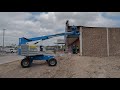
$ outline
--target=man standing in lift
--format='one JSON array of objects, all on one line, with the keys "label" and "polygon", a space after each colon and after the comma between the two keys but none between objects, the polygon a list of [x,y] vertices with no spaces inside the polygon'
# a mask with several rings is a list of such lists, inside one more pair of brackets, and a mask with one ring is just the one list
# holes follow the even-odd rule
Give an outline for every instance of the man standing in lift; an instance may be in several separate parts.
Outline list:
[{"label": "man standing in lift", "polygon": [[40,51],[43,51],[43,47],[41,45],[40,47]]}]

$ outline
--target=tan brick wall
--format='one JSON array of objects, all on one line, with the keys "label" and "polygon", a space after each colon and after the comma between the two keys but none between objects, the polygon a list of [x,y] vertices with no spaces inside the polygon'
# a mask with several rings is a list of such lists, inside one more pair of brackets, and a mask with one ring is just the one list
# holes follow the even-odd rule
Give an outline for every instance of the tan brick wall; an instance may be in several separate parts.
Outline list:
[{"label": "tan brick wall", "polygon": [[120,28],[111,28],[107,29],[109,30],[109,48],[110,56],[120,55]]},{"label": "tan brick wall", "polygon": [[83,43],[83,56],[107,56],[107,33],[106,28],[84,28],[86,27],[82,28],[83,32],[82,35],[83,41],[82,39]]},{"label": "tan brick wall", "polygon": [[[100,27],[102,28],[98,27],[82,27],[82,47],[83,45],[82,50],[82,55],[85,56],[108,56],[107,51],[107,32],[106,28],[102,27],[104,28]],[[109,55],[112,56],[117,56],[115,55],[119,56],[120,54],[120,28],[108,28],[108,34],[109,38],[108,36],[109,42]],[[76,42],[74,43],[79,46],[80,49],[80,39]],[[72,39],[68,40],[71,41],[72,41]],[[79,26],[78,29],[80,29]]]}]

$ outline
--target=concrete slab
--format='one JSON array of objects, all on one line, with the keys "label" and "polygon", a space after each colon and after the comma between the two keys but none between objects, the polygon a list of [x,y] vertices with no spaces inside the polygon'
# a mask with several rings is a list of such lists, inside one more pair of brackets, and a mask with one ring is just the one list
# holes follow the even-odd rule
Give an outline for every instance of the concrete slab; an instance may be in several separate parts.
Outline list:
[{"label": "concrete slab", "polygon": [[24,56],[13,55],[12,57],[12,55],[8,56],[10,55],[6,56],[0,57],[0,64],[2,64],[15,61],[20,60],[24,58]]}]

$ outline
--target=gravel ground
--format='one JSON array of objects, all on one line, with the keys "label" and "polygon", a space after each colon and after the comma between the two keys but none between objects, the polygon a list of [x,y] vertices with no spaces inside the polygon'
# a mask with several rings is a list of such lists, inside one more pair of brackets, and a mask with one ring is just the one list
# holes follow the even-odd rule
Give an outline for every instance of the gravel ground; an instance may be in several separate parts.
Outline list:
[{"label": "gravel ground", "polygon": [[9,63],[4,64],[0,65],[0,78],[120,78],[120,57],[88,57],[76,55],[68,54],[61,54],[61,55],[56,57],[56,58],[58,62],[57,66],[52,67],[48,66],[47,62],[43,61],[34,61],[32,67],[28,68],[22,68],[20,64],[20,60]]}]

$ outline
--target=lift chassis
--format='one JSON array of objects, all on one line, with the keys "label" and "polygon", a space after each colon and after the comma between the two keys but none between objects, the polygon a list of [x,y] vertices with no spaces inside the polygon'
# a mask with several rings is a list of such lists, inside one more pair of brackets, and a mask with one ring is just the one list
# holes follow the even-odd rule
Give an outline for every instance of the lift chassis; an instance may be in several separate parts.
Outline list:
[{"label": "lift chassis", "polygon": [[[24,68],[30,67],[32,64],[33,60],[43,60],[47,62],[49,66],[56,66],[57,64],[57,59],[56,61],[55,56],[51,55],[49,55],[41,51],[37,51],[35,47],[34,46],[32,47],[27,44],[28,43],[34,41],[42,40],[46,40],[54,37],[61,36],[71,35],[78,36],[80,35],[79,30],[78,32],[77,27],[73,26],[71,29],[72,31],[71,32],[67,32],[58,34],[50,35],[38,37],[30,38],[29,39],[24,37],[20,38],[19,39],[19,45],[18,54],[22,56],[26,56],[25,57],[21,62],[21,66]],[[33,44],[35,44],[39,43],[37,42],[35,43]]]},{"label": "lift chassis", "polygon": [[30,67],[32,64],[33,60],[45,60],[48,64],[50,66],[56,66],[57,62],[57,61],[54,56],[44,55],[37,55],[33,56],[27,56],[21,61],[21,65],[23,68]]}]

